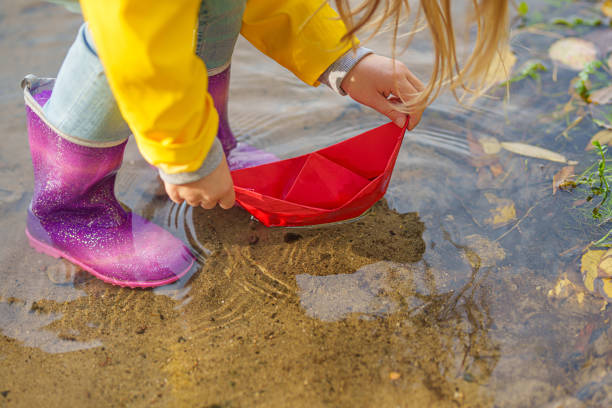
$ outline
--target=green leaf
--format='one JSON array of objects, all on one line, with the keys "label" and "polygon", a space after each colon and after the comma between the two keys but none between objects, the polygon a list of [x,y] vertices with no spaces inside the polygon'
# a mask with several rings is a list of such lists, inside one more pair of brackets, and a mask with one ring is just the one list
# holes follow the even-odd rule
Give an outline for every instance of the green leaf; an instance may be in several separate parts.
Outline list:
[{"label": "green leaf", "polygon": [[526,2],[525,1],[521,1],[518,5],[517,12],[518,10],[518,14],[522,17],[525,17],[529,10],[529,8]]},{"label": "green leaf", "polygon": [[602,24],[602,20],[598,18],[587,20],[579,17],[575,17],[572,19],[560,18],[556,18],[551,21],[552,24],[560,25],[564,25],[570,27],[574,27],[582,25],[589,26],[598,26]]}]

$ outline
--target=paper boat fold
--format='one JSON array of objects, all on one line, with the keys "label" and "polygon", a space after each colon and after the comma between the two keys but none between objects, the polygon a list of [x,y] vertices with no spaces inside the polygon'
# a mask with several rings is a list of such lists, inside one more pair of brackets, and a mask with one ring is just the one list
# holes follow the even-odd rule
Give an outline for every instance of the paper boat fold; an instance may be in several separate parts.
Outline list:
[{"label": "paper boat fold", "polygon": [[266,226],[303,226],[336,222],[358,217],[384,196],[388,185],[403,138],[405,130],[389,123],[358,135],[344,141],[308,154],[289,159],[238,170],[232,172],[237,203],[245,209]]}]

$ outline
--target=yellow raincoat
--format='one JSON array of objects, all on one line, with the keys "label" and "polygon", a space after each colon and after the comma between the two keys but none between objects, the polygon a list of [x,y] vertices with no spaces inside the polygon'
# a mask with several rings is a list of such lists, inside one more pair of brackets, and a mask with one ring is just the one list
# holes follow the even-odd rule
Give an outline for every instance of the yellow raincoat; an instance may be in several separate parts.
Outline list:
[{"label": "yellow raincoat", "polygon": [[[201,0],[146,1],[142,0],[81,0],[81,5],[109,83],[122,114],[133,132],[142,155],[150,163],[170,174],[195,171],[201,166],[217,134],[218,116],[207,88],[207,72],[204,63],[194,52],[194,37]],[[298,78],[311,85],[318,85],[317,78],[337,59],[351,48],[350,42],[341,40],[347,29],[328,4],[321,8],[322,0],[248,0],[243,18],[241,34],[260,50],[294,73]]]}]

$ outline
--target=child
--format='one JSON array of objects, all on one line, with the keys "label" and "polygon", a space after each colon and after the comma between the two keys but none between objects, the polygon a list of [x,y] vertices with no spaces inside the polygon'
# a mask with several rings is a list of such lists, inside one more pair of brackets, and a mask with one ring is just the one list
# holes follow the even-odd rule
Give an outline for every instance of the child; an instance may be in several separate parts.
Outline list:
[{"label": "child", "polygon": [[[227,101],[231,55],[238,33],[307,83],[316,86],[321,81],[340,94],[348,93],[352,98],[385,114],[400,127],[409,119],[409,130],[415,127],[427,102],[437,89],[430,84],[427,89],[404,65],[360,47],[353,52],[354,34],[374,13],[346,27],[330,7],[319,0],[185,0],[169,2],[146,2],[142,0],[80,1],[86,23],[81,27],[55,81],[27,76],[23,83],[28,115],[28,127],[35,179],[34,193],[28,213],[26,232],[33,247],[49,255],[68,259],[106,282],[129,287],[159,286],[176,280],[188,272],[194,260],[186,247],[168,232],[134,214],[125,212],[114,197],[114,182],[129,132],[133,133],[143,158],[157,167],[170,199],[194,206],[232,208],[235,195],[229,170],[276,160],[272,155],[236,141],[227,122]],[[454,65],[448,61],[448,50],[443,50],[434,67],[434,85],[450,78]],[[344,21],[352,22],[355,16],[348,11],[344,0],[336,1]],[[399,101],[407,105],[397,110]],[[373,0],[374,11],[380,2]]]}]

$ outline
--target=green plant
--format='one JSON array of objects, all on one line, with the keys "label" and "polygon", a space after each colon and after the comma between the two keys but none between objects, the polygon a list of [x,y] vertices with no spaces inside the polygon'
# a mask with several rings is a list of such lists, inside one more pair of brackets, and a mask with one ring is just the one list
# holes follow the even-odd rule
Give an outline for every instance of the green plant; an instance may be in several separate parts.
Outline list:
[{"label": "green plant", "polygon": [[518,15],[524,18],[527,14],[529,10],[529,8],[526,2],[525,1],[522,1],[518,4],[517,9]]},{"label": "green plant", "polygon": [[574,89],[584,102],[589,103],[590,90],[589,88],[591,75],[597,75],[601,79],[605,79],[605,75],[597,70],[602,67],[603,63],[598,60],[586,64],[582,71],[579,72],[575,81],[574,85]]},{"label": "green plant", "polygon": [[537,79],[541,78],[539,72],[549,70],[541,62],[537,61],[528,64],[515,76],[501,84],[501,86],[506,86],[506,85],[520,81],[526,78]]},{"label": "green plant", "polygon": [[580,17],[573,17],[572,19],[560,18],[556,18],[551,21],[552,24],[559,25],[564,25],[569,27],[584,26],[589,26],[593,27],[598,26],[602,24],[602,20],[599,18],[588,19],[584,19]]},{"label": "green plant", "polygon": [[[606,145],[602,146],[599,141],[593,141],[593,144],[599,157],[597,161],[587,168],[581,175],[576,182],[576,186],[583,186],[587,187],[587,194],[586,201],[590,203],[596,198],[599,198],[599,202],[592,208],[591,213],[593,219],[598,221],[602,225],[612,220],[612,204],[609,199],[611,194],[610,185],[612,182],[612,170],[608,166],[608,161],[606,155],[608,149]],[[608,242],[608,238],[612,233],[612,228],[604,236],[597,241],[593,242],[593,245],[600,246],[612,247],[612,242]]]}]

